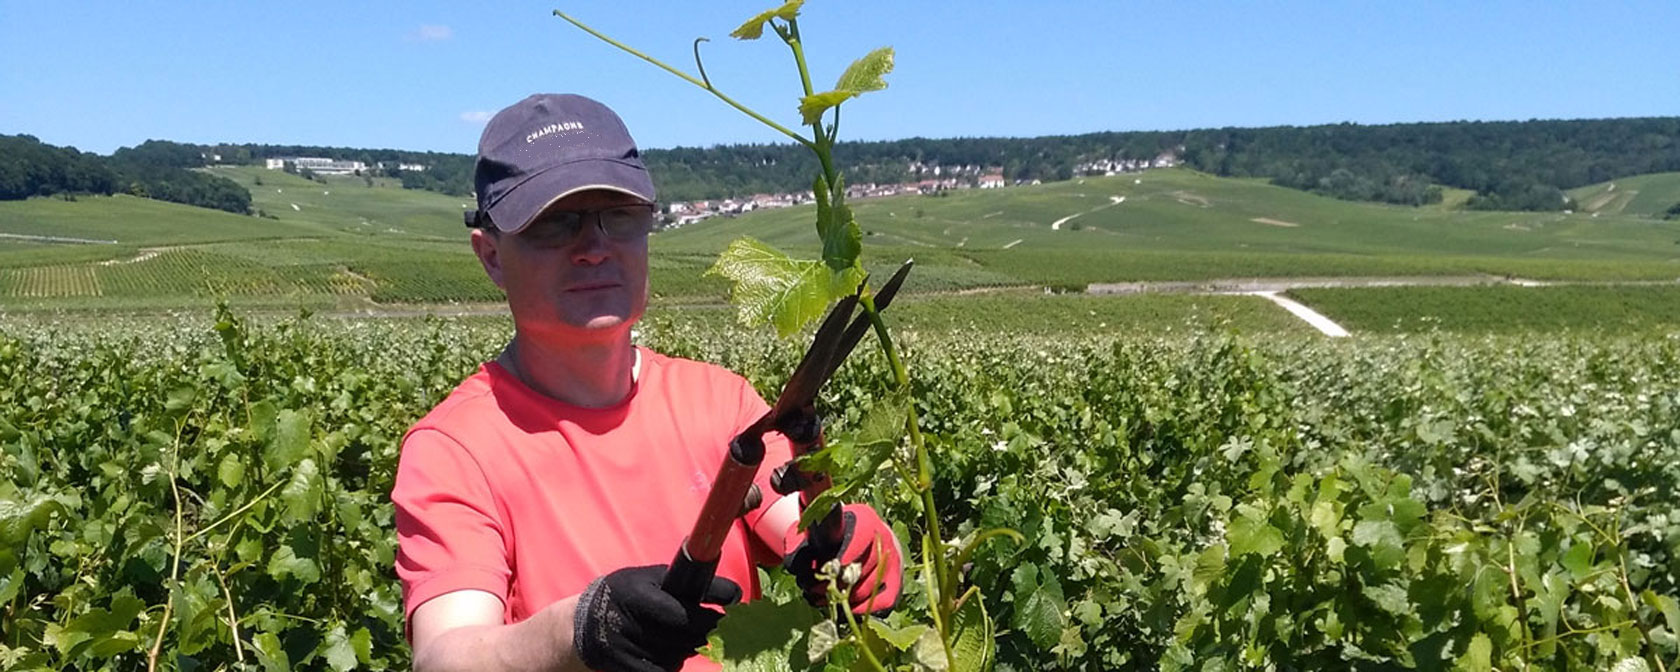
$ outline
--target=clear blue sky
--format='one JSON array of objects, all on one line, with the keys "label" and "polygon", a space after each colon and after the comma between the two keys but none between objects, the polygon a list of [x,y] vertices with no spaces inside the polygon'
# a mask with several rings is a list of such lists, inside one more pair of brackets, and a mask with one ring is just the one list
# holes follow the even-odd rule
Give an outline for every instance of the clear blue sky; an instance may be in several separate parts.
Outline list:
[{"label": "clear blue sky", "polygon": [[[1068,134],[1085,132],[1343,122],[1376,123],[1470,119],[1591,118],[1680,114],[1680,2],[1082,2],[981,0],[954,2],[812,0],[801,21],[818,90],[827,88],[848,62],[877,46],[894,45],[898,60],[888,88],[845,106],[842,139]],[[644,148],[782,140],[678,79],[588,36],[551,14],[556,7],[691,72],[690,40],[705,35],[708,72],[716,84],[787,125],[796,125],[797,78],[780,41],[736,42],[727,33],[773,0],[466,2],[51,2],[0,0],[0,131],[105,154],[153,138],[197,143],[242,142],[473,152],[484,116],[532,92],[567,91],[591,95],[618,109]]]}]

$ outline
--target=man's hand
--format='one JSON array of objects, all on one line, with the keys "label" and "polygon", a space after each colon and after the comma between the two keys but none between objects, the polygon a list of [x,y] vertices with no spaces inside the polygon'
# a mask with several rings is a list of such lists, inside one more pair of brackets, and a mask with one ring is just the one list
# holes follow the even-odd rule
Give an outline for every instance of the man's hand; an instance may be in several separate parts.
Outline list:
[{"label": "man's hand", "polygon": [[[686,605],[659,587],[667,567],[661,565],[620,569],[595,579],[579,597],[574,617],[574,645],[580,660],[591,669],[609,672],[651,672],[657,670],[675,671],[706,642],[706,638],[722,616],[720,612],[698,605]],[[742,595],[740,587],[728,579],[715,576],[702,599],[704,604],[725,605],[739,601]]]},{"label": "man's hand", "polygon": [[893,532],[873,509],[864,504],[848,504],[843,507],[843,535],[838,549],[824,548],[804,535],[790,535],[790,542],[797,541],[797,546],[784,555],[784,568],[795,576],[808,601],[817,606],[826,605],[828,601],[827,582],[819,580],[816,575],[829,560],[837,558],[842,567],[856,563],[861,569],[858,580],[849,588],[848,601],[852,611],[859,614],[886,612],[896,604],[902,587],[902,549]]}]

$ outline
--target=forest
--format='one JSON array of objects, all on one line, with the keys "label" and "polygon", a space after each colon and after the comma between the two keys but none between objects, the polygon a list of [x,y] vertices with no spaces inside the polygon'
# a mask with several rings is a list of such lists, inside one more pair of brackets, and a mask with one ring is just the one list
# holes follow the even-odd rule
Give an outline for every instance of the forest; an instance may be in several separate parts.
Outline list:
[{"label": "forest", "polygon": [[198,146],[162,141],[148,141],[132,148],[121,148],[108,157],[43,143],[30,135],[0,136],[0,200],[19,200],[34,196],[55,196],[72,199],[77,195],[108,195],[120,193],[243,214],[250,210],[250,195],[247,190],[230,180],[190,169],[206,165]]},{"label": "forest", "polygon": [[[1475,192],[1464,206],[1471,209],[1548,211],[1574,208],[1564,190],[1637,174],[1680,171],[1680,117],[1656,118],[1297,126],[1096,133],[1064,136],[927,139],[839,143],[835,158],[851,166],[852,183],[894,183],[929,178],[932,173],[914,174],[911,166],[1001,170],[1009,182],[1067,180],[1088,172],[1101,161],[1147,161],[1166,155],[1189,167],[1219,176],[1265,178],[1278,185],[1347,200],[1417,205],[1441,202],[1443,186]],[[404,187],[464,196],[472,194],[473,155],[449,153],[319,146],[235,144],[197,145],[151,140],[105,157],[39,143],[34,137],[0,135],[0,200],[63,193],[127,193],[237,212],[247,211],[250,197],[234,182],[190,170],[219,157],[221,163],[254,164],[269,158],[310,156],[363,161],[379,174],[400,179]],[[816,170],[809,152],[789,144],[742,144],[643,150],[643,155],[665,202],[805,191],[811,186],[802,178]],[[372,167],[381,164],[424,164],[424,172]]]}]

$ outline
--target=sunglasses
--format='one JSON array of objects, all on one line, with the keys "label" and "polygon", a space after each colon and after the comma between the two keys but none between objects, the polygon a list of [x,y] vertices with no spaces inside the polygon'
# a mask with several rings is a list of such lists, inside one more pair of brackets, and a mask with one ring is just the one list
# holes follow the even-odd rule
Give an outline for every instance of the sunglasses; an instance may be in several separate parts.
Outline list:
[{"label": "sunglasses", "polygon": [[538,245],[549,246],[563,246],[577,239],[590,216],[594,216],[596,225],[604,236],[615,241],[631,241],[650,233],[655,223],[656,207],[650,204],[631,204],[597,209],[575,210],[547,210],[517,235],[524,239]]}]

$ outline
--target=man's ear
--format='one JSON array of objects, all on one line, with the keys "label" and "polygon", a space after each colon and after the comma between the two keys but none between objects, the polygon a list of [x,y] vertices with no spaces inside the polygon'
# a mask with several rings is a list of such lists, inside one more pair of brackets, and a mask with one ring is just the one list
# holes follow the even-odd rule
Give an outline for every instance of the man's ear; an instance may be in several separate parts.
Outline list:
[{"label": "man's ear", "polygon": [[503,270],[498,247],[501,242],[500,237],[481,229],[474,229],[470,235],[471,246],[490,280],[499,288],[505,290]]}]

